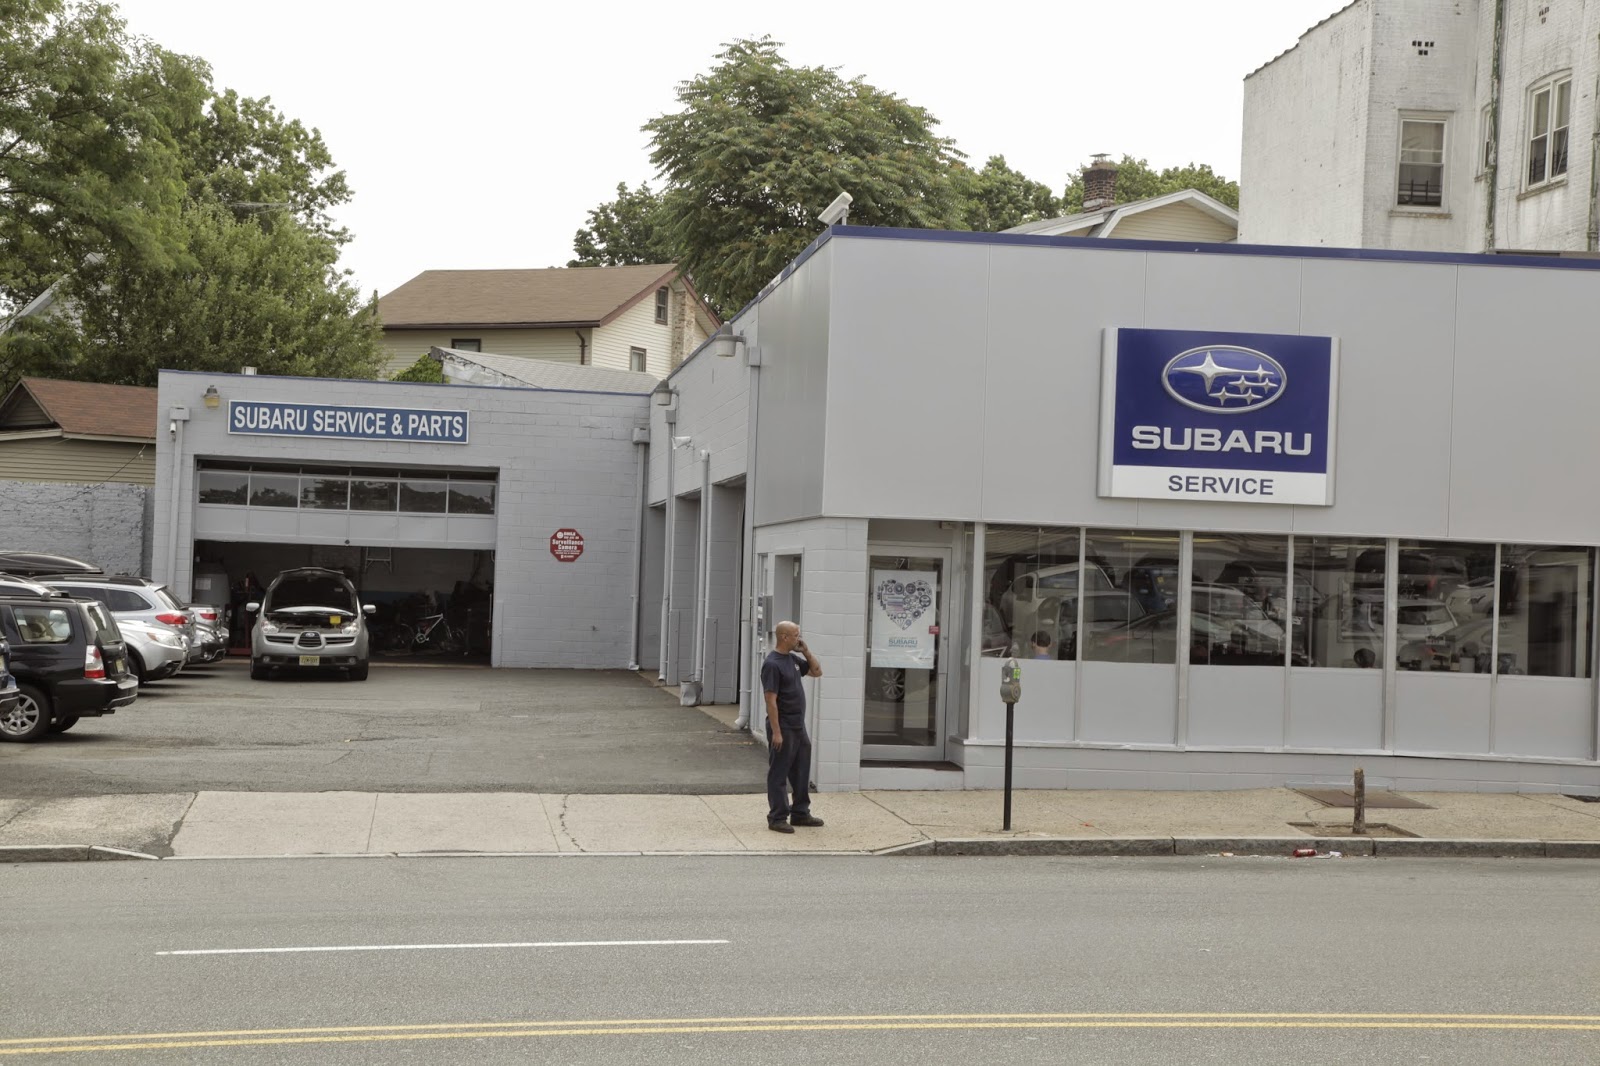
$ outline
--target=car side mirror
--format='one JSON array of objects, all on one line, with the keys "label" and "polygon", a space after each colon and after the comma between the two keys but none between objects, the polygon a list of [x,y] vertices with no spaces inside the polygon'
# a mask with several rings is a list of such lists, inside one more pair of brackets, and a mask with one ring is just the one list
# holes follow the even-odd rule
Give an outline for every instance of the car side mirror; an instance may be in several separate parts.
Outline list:
[{"label": "car side mirror", "polygon": [[370,616],[376,613],[376,606],[373,604],[364,604],[361,609],[363,614]]},{"label": "car side mirror", "polygon": [[249,602],[244,605],[245,612],[254,613],[258,612],[261,606],[259,602]]}]

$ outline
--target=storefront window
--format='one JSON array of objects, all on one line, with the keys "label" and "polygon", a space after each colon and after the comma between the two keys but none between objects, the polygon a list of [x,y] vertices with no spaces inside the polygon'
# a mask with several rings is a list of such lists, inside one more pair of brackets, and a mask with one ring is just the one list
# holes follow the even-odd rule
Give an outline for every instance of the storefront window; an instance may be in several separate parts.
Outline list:
[{"label": "storefront window", "polygon": [[1191,664],[1283,667],[1288,625],[1288,540],[1283,536],[1197,533],[1194,537],[1190,625],[1191,631],[1190,660]]},{"label": "storefront window", "polygon": [[298,478],[293,476],[253,473],[250,477],[250,505],[260,507],[278,507],[293,508],[297,506],[298,498]]},{"label": "storefront window", "polygon": [[476,483],[451,481],[449,487],[449,514],[468,514],[491,515],[495,513],[495,484],[491,482]]},{"label": "storefront window", "polygon": [[399,510],[403,512],[418,513],[445,513],[448,493],[448,483],[444,481],[422,481],[402,480],[399,486]]},{"label": "storefront window", "polygon": [[[1396,664],[1400,669],[1468,673],[1492,672],[1492,613],[1496,554],[1494,545],[1408,540],[1399,541],[1396,587]],[[1473,618],[1474,598],[1489,608],[1481,617]]]},{"label": "storefront window", "polygon": [[350,509],[354,511],[375,512],[392,512],[396,510],[397,492],[397,483],[392,481],[356,479],[351,481],[350,492]]},{"label": "storefront window", "polygon": [[248,500],[249,475],[243,472],[199,471],[196,477],[199,503],[244,506]]},{"label": "storefront window", "polygon": [[[991,526],[986,533],[985,596],[981,654],[993,657],[1015,654],[1019,658],[1060,661],[1076,659],[1077,598],[1079,591],[1079,532],[1076,528]],[[1093,571],[1085,583],[1090,590],[1109,590],[1111,585],[1104,575]]]},{"label": "storefront window", "polygon": [[[1591,675],[1591,659],[1595,553],[1591,548],[1506,545],[1501,548],[1498,651],[1493,660],[1500,674],[1589,679]],[[1485,596],[1486,586],[1469,582],[1454,591],[1454,609],[1469,614],[1481,625],[1495,604],[1493,596]],[[1487,655],[1490,650],[1479,641],[1478,654]]]},{"label": "storefront window", "polygon": [[1384,543],[1364,540],[1295,536],[1294,543],[1291,640],[1293,665],[1340,668],[1378,668],[1382,664],[1384,627],[1384,593],[1387,555]]},{"label": "storefront window", "polygon": [[302,477],[300,481],[300,507],[308,509],[339,510],[347,510],[349,503],[349,481],[343,478],[328,478]]},{"label": "storefront window", "polygon": [[1097,661],[1176,664],[1177,658],[1177,623],[1179,538],[1176,533],[1092,530],[1087,533],[1085,563],[1085,626],[1083,659]]}]

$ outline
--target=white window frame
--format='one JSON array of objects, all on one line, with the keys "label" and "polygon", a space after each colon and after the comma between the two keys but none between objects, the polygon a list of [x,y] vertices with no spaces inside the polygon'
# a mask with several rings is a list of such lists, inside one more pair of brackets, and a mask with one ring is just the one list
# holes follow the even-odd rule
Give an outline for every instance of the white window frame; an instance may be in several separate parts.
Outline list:
[{"label": "white window frame", "polygon": [[[1549,76],[1536,83],[1528,90],[1527,105],[1526,165],[1524,169],[1524,185],[1527,191],[1565,182],[1570,171],[1572,111],[1574,107],[1573,94],[1573,79],[1570,71],[1564,71]],[[1566,136],[1566,161],[1560,173],[1553,173],[1552,165],[1554,158],[1553,146],[1558,132],[1564,132]],[[1539,97],[1548,94],[1547,125],[1543,132],[1536,132],[1535,123]],[[1532,174],[1535,145],[1544,141],[1544,174],[1535,181]],[[1562,86],[1566,89],[1567,109],[1564,126],[1555,126],[1556,106]]]},{"label": "white window frame", "polygon": [[[1449,201],[1449,162],[1451,142],[1450,114],[1437,112],[1401,111],[1398,117],[1396,133],[1396,162],[1392,201],[1394,209],[1404,212],[1438,214],[1447,213]],[[1441,144],[1439,162],[1439,204],[1401,203],[1399,188],[1400,168],[1406,164],[1403,145],[1406,123],[1423,123],[1436,124],[1442,127]]]},{"label": "white window frame", "polygon": [[670,291],[668,286],[662,286],[655,291],[655,324],[669,324],[670,312]]},{"label": "white window frame", "polygon": [[648,354],[646,348],[634,346],[629,348],[630,370],[638,372],[645,372],[647,365]]}]

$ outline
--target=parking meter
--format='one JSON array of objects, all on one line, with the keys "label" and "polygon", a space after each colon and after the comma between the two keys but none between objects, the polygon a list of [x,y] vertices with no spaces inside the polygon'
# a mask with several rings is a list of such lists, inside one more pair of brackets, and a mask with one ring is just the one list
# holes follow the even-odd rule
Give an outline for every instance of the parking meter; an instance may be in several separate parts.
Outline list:
[{"label": "parking meter", "polygon": [[1015,657],[1010,657],[1002,666],[1001,672],[1000,693],[1001,701],[1009,705],[1020,702],[1021,684],[1021,673],[1020,664]]}]

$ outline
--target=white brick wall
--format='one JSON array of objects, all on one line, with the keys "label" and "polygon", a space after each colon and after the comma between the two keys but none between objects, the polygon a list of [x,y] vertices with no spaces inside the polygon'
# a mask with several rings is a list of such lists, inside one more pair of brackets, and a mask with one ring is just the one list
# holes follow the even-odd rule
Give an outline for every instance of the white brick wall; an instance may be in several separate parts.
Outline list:
[{"label": "white brick wall", "polygon": [[88,484],[0,481],[0,544],[11,550],[44,552],[92,562],[113,574],[148,575],[150,571],[147,514],[151,487],[121,483]]}]

